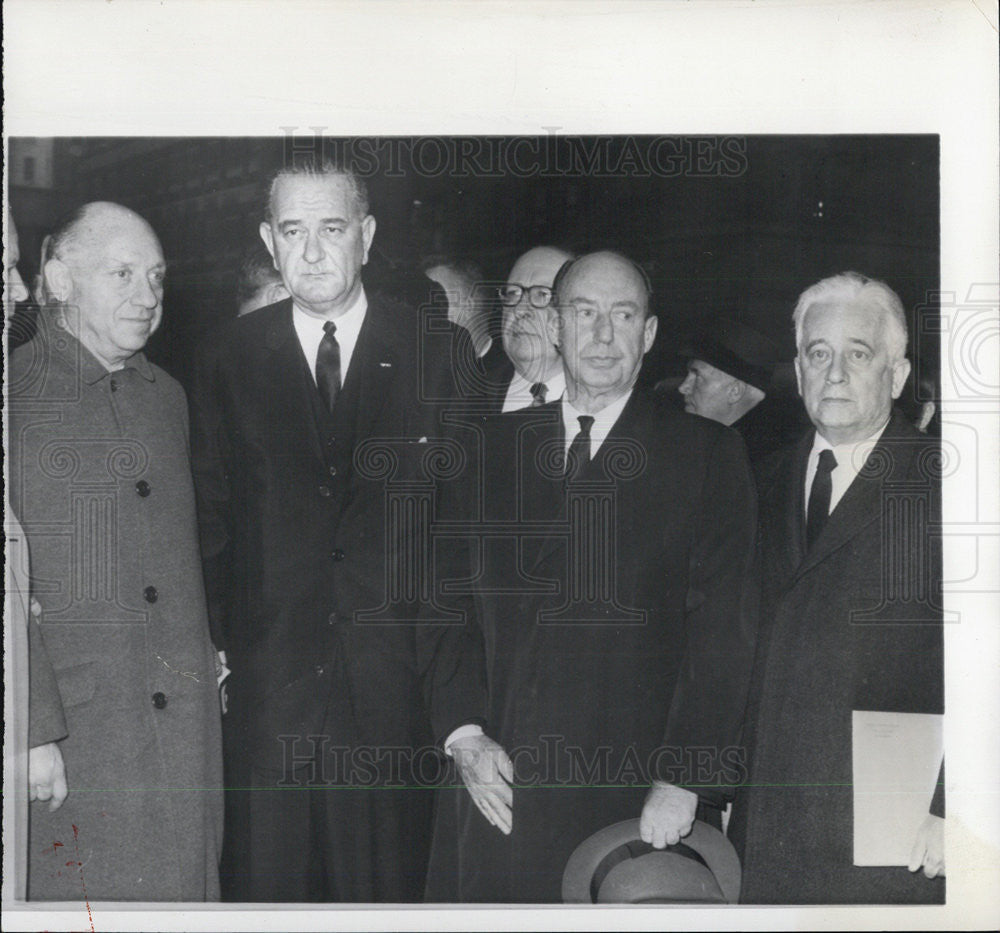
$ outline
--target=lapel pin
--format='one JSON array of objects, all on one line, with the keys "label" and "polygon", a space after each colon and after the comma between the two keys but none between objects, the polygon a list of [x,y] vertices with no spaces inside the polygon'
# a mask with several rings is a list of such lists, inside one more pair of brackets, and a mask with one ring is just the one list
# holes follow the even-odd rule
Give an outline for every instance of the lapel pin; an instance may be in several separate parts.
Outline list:
[{"label": "lapel pin", "polygon": [[389,368],[393,367],[391,362],[387,362],[381,361],[379,365],[383,368]]}]

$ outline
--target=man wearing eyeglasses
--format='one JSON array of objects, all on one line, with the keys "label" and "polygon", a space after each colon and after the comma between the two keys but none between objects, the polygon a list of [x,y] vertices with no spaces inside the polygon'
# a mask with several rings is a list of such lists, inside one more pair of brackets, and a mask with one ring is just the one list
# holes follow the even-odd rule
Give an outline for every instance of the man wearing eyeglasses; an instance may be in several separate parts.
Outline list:
[{"label": "man wearing eyeglasses", "polygon": [[502,345],[494,343],[483,359],[489,387],[488,395],[495,402],[495,410],[506,412],[543,404],[561,397],[565,384],[561,359],[547,332],[547,310],[552,300],[552,284],[559,269],[574,256],[556,247],[541,246],[529,250],[516,261],[505,284],[498,289],[502,310]]}]

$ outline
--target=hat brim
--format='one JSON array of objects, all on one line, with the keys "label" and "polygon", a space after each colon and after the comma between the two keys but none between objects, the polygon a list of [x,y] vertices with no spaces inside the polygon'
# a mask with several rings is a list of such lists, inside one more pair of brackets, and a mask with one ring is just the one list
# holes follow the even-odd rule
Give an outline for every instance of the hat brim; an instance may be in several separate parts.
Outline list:
[{"label": "hat brim", "polygon": [[[639,819],[631,819],[602,829],[585,840],[575,849],[567,863],[563,876],[562,899],[564,903],[594,903],[591,887],[595,871],[602,861],[615,849],[640,840]],[[729,840],[717,829],[701,821],[696,821],[690,834],[682,839],[683,844],[698,853],[714,876],[727,903],[738,903],[741,880],[741,870],[738,855]]]}]

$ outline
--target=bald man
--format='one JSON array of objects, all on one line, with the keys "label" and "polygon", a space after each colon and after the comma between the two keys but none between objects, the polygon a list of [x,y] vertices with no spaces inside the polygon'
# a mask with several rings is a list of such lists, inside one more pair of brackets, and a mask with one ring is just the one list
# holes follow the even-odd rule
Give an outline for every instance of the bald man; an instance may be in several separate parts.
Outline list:
[{"label": "bald man", "polygon": [[515,262],[505,284],[498,289],[502,310],[502,342],[494,342],[483,358],[487,384],[487,393],[493,410],[507,412],[541,404],[560,398],[565,385],[561,359],[547,332],[547,316],[552,296],[552,286],[559,269],[572,258],[572,253],[550,246],[539,246],[528,251]]},{"label": "bald man", "polygon": [[222,815],[220,715],[216,686],[216,658],[209,638],[188,453],[187,405],[180,385],[145,358],[142,349],[161,321],[165,262],[156,234],[140,216],[116,204],[97,202],[81,207],[61,224],[50,239],[43,274],[50,299],[33,340],[12,354],[10,373],[10,499],[25,529],[31,553],[31,591],[39,602],[42,639],[55,674],[61,716],[53,716],[44,734],[32,714],[32,742],[55,742],[65,767],[69,793],[57,810],[40,798],[30,806],[29,899],[70,900],[198,901],[218,898]]},{"label": "bald man", "polygon": [[[442,588],[475,580],[474,594],[456,601],[483,636],[487,698],[486,731],[508,754],[454,755],[462,777],[494,768],[493,793],[474,781],[471,794],[442,795],[431,898],[486,902],[559,902],[563,869],[576,846],[596,831],[620,820],[640,818],[642,838],[659,849],[689,834],[697,812],[717,815],[728,789],[740,779],[739,733],[755,642],[751,566],[756,500],[743,444],[720,424],[675,411],[668,401],[636,389],[636,379],[657,331],[648,281],[641,269],[624,256],[606,252],[580,257],[559,272],[547,323],[548,341],[561,352],[566,388],[561,398],[514,416],[500,414],[467,423],[467,468],[442,490],[442,510],[456,541],[443,557]],[[455,827],[454,858],[446,859],[448,825]]]}]

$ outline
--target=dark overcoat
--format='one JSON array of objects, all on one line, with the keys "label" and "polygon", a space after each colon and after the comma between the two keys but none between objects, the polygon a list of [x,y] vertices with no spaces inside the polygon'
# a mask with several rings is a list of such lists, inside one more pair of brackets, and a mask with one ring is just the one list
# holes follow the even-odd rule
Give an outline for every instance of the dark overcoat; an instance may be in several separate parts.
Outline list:
[{"label": "dark overcoat", "polygon": [[[59,738],[70,792],[61,808],[52,813],[44,801],[30,805],[29,897],[34,899],[217,900],[222,823],[222,787],[219,704],[198,549],[194,495],[189,463],[188,412],[182,388],[138,352],[121,371],[108,372],[77,340],[58,327],[41,327],[35,337],[10,357],[10,500],[26,531],[30,552],[32,594],[40,601],[42,641],[55,675],[59,704],[47,703],[45,716],[32,716],[32,743]],[[43,700],[36,683],[32,700]]]},{"label": "dark overcoat", "polygon": [[739,781],[739,736],[755,641],[752,574],[756,498],[742,442],[735,433],[713,422],[677,412],[664,401],[636,390],[579,482],[567,487],[562,474],[564,431],[558,402],[519,412],[468,420],[468,470],[459,478],[469,485],[454,498],[472,508],[457,522],[445,504],[438,535],[454,534],[451,592],[465,588],[467,611],[475,618],[484,638],[489,698],[486,732],[511,754],[515,769],[512,834],[504,837],[473,807],[465,791],[441,792],[428,899],[488,902],[559,902],[563,869],[575,847],[598,828],[639,816],[652,779],[690,786],[706,801],[719,803],[724,786]]},{"label": "dark overcoat", "polygon": [[[759,491],[762,562],[761,634],[748,719],[752,761],[748,784],[737,794],[729,829],[744,862],[743,901],[778,904],[941,902],[945,881],[909,873],[905,867],[853,867],[852,710],[943,713],[942,618],[940,606],[939,452],[896,411],[860,473],[835,508],[811,550],[804,549],[805,471],[814,436],[812,431],[761,470]],[[939,794],[933,806],[940,814],[943,801]]]},{"label": "dark overcoat", "polygon": [[[427,584],[425,541],[435,471],[449,456],[437,414],[454,389],[448,368],[453,334],[407,307],[372,296],[333,416],[323,409],[294,328],[290,299],[231,322],[202,348],[192,399],[195,475],[213,634],[232,668],[226,728],[227,781],[232,789],[246,787],[252,769],[282,773],[325,742],[322,753],[340,756],[314,783],[331,788],[326,806],[343,809],[342,829],[334,841],[342,865],[337,882],[339,900],[412,901],[422,897],[429,841],[437,742],[465,719],[470,705],[457,687],[462,627],[416,623]],[[227,826],[227,867],[232,853],[232,898],[251,901],[261,895],[244,883],[269,856],[259,828],[250,826],[246,800],[234,789]]]}]

